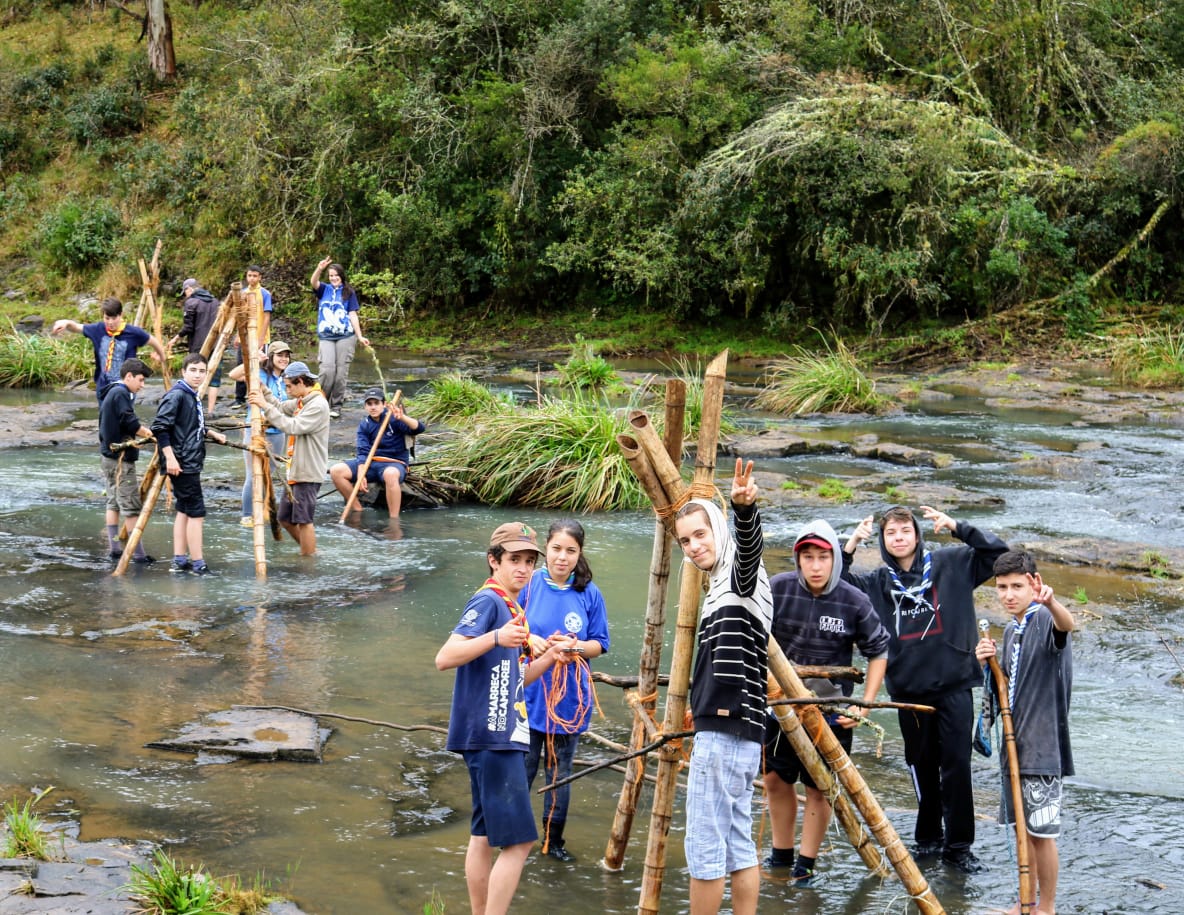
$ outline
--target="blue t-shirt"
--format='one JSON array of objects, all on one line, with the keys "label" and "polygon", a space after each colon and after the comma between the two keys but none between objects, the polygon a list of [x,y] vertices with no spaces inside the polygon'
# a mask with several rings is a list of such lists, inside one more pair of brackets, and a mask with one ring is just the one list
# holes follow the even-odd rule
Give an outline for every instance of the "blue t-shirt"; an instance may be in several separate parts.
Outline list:
[{"label": "blue t-shirt", "polygon": [[138,348],[148,343],[150,338],[149,333],[136,325],[126,324],[120,333],[114,336],[108,335],[105,323],[101,321],[82,325],[82,334],[91,341],[95,351],[95,368],[94,379],[98,396],[111,384],[121,379],[121,368],[124,361],[136,357]]},{"label": "blue t-shirt", "polygon": [[359,306],[356,294],[351,293],[347,299],[343,299],[343,286],[336,287],[329,283],[322,283],[316,293],[318,297],[318,312],[317,333],[318,339],[329,340],[345,339],[355,334],[349,319],[349,312],[358,312]]},{"label": "blue t-shirt", "polygon": [[[484,654],[457,668],[446,748],[455,752],[482,750],[519,750],[525,753],[529,748],[529,732],[527,728],[522,676],[520,665],[521,650],[513,647],[493,647]],[[505,601],[491,590],[483,588],[469,600],[453,633],[468,637],[478,637],[509,622],[511,615]]]},{"label": "blue t-shirt", "polygon": [[[519,598],[525,609],[531,633],[545,639],[556,632],[573,635],[584,641],[597,641],[606,653],[610,646],[604,598],[596,585],[590,582],[582,593],[570,588],[556,590],[547,583],[545,569],[538,569]],[[557,733],[582,733],[588,729],[592,705],[590,677],[583,665],[569,663],[553,666],[525,689],[530,729]],[[567,677],[566,690],[556,707],[556,717],[566,722],[573,721],[584,705],[578,721],[568,729],[557,722],[548,720],[546,708],[546,691],[555,691],[555,677]]]}]

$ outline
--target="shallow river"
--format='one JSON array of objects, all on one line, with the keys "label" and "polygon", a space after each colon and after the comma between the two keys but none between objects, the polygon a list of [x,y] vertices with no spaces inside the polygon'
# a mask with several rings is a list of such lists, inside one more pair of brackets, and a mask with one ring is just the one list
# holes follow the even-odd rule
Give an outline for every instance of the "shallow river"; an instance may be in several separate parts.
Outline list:
[{"label": "shallow river", "polygon": [[[239,453],[211,449],[210,475],[215,509],[206,526],[207,553],[217,578],[171,577],[164,562],[114,580],[102,559],[98,460],[91,450],[4,451],[0,463],[0,791],[56,785],[55,800],[70,799],[86,839],[120,836],[169,842],[176,857],[249,877],[260,871],[311,913],[420,912],[436,892],[449,913],[467,911],[462,862],[467,838],[468,783],[463,764],[433,735],[337,721],[322,764],[218,762],[144,747],[205,713],[238,704],[279,704],[409,724],[446,723],[453,675],[435,671],[432,657],[483,576],[483,550],[493,526],[521,516],[542,530],[557,514],[466,507],[406,513],[397,531],[369,510],[358,527],[337,526],[338,497],[322,501],[318,558],[301,561],[291,544],[270,545],[268,582],[255,582],[249,532],[239,527],[233,490],[242,468]],[[1060,912],[1184,913],[1184,731],[1180,688],[1167,682],[1179,669],[1159,639],[1184,634],[1181,603],[1142,581],[1080,569],[1048,568],[1046,577],[1063,596],[1082,586],[1103,615],[1079,615],[1072,726],[1078,775],[1069,783],[1061,859]],[[959,461],[933,477],[1007,496],[1005,508],[960,515],[1009,537],[1089,534],[1184,547],[1179,517],[1180,430],[1143,427],[1077,429],[1057,417],[994,414],[971,397],[922,413],[859,424],[889,440],[950,451]],[[598,867],[622,777],[608,771],[577,782],[567,843],[580,860],[571,867],[534,856],[527,865],[515,912],[622,913],[635,912],[648,816],[639,813],[624,872],[606,875]],[[636,673],[653,522],[646,513],[586,517],[589,561],[608,602],[613,648],[596,666],[614,674]],[[1014,875],[1006,832],[992,822],[1000,786],[995,762],[976,757],[977,852],[993,869],[970,879],[927,865],[935,892],[950,913],[984,912],[1013,900]],[[851,914],[908,911],[899,883],[869,880],[839,833],[820,862],[820,885],[809,890],[764,883],[761,910]],[[879,712],[887,733],[880,759],[862,731],[855,759],[902,835],[912,837],[912,801],[893,713]],[[1107,440],[1105,471],[1082,483],[1018,477],[1001,453],[1057,453],[1083,438]],[[770,572],[783,571],[797,526],[817,512],[790,507],[765,513]],[[854,458],[804,458],[767,462],[766,470],[837,476],[890,469]],[[662,911],[685,912],[681,796],[672,832]],[[601,686],[597,732],[627,740],[628,718],[616,690]],[[159,511],[145,540],[151,553],[169,555],[170,525]],[[852,504],[828,512],[836,527],[847,530],[873,506]],[[579,756],[599,759],[604,751],[585,741]],[[981,608],[1000,618],[985,589]]]}]

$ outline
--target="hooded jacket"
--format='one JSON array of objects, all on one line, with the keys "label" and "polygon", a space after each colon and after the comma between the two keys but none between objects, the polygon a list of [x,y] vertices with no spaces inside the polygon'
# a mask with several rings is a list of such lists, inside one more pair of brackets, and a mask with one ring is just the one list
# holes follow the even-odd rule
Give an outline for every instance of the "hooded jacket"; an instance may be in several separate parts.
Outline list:
[{"label": "hooded jacket", "polygon": [[696,499],[691,502],[705,508],[714,537],[716,561],[709,573],[710,581],[698,628],[698,646],[691,682],[691,707],[695,730],[724,732],[749,741],[763,742],[767,691],[768,639],[772,610],[768,577],[762,561],[763,535],[758,508],[733,504],[735,539],[730,533],[721,509],[711,501]]},{"label": "hooded jacket", "polygon": [[150,427],[156,439],[160,454],[160,466],[163,471],[166,467],[166,459],[162,449],[171,447],[182,473],[200,473],[203,468],[206,454],[205,437],[206,428],[202,411],[194,390],[182,380],[177,380],[160,400],[156,415]]},{"label": "hooded jacket", "polygon": [[[806,525],[795,544],[809,537],[824,539],[830,546],[835,557],[830,576],[820,595],[814,595],[798,572],[779,573],[770,579],[773,602],[772,634],[790,661],[799,664],[827,666],[850,666],[855,645],[868,661],[887,656],[890,637],[866,594],[852,584],[842,581],[842,564],[838,538],[830,524],[823,520],[815,520]],[[854,686],[853,682],[811,678],[805,684],[820,697],[851,696]]]},{"label": "hooded jacket", "polygon": [[[852,571],[853,555],[843,552],[843,578],[867,594],[890,636],[886,682],[891,698],[922,699],[972,688],[982,683],[981,666],[973,654],[978,637],[973,590],[993,576],[994,561],[1009,548],[1000,538],[964,522],[957,522],[954,535],[962,544],[929,551],[924,543],[921,526],[913,515],[917,544],[911,569],[905,571],[889,553],[880,537],[880,550],[884,565],[866,574]],[[926,582],[926,556],[931,568]]]},{"label": "hooded jacket", "polygon": [[200,351],[216,319],[221,304],[204,288],[195,288],[183,304],[183,322],[179,336],[187,341],[188,352],[192,353]]}]

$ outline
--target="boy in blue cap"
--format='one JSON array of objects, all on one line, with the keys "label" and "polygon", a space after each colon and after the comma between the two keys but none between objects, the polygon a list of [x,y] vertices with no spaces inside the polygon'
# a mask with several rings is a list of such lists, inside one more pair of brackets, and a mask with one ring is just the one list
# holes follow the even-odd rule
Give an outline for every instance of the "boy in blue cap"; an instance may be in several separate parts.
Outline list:
[{"label": "boy in blue cap", "polygon": [[[385,403],[385,393],[378,387],[366,391],[364,404],[368,415],[359,422],[356,438],[356,458],[332,465],[329,476],[338,491],[348,502],[357,478],[358,469],[364,464],[378,436],[384,413],[389,410],[392,417],[378,442],[378,446],[358,493],[366,493],[370,482],[383,484],[389,513],[392,518],[399,516],[401,505],[401,484],[406,476],[410,459],[407,437],[419,435],[426,428],[424,423],[406,415],[401,405]],[[362,506],[356,500],[352,509],[359,512]]]}]

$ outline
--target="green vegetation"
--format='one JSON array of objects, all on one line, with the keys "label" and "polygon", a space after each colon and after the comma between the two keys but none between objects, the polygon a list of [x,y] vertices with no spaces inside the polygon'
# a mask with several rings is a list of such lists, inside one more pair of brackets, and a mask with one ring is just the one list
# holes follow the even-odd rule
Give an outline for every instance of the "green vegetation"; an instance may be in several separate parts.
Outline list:
[{"label": "green vegetation", "polygon": [[[166,284],[193,273],[218,288],[251,261],[300,278],[328,251],[355,277],[375,339],[422,347],[495,340],[508,321],[539,319],[548,332],[610,338],[618,351],[716,352],[725,338],[751,353],[808,343],[809,326],[824,324],[836,334],[908,334],[916,347],[963,359],[994,342],[1095,333],[1111,315],[1138,313],[1169,327],[1181,318],[1184,143],[1184,11],[1172,0],[877,3],[742,0],[702,5],[591,0],[538,4],[467,0],[433,5],[341,0],[171,5],[178,75],[163,82],[150,69],[133,22],[83,5],[13,0],[0,27],[0,251],[6,280],[51,317],[79,289],[124,297],[139,284],[135,261],[163,238]],[[294,281],[280,306],[300,315],[310,307]]]},{"label": "green vegetation", "polygon": [[445,909],[445,905],[443,900],[438,891],[433,888],[432,895],[428,902],[424,903],[423,915],[444,915]]},{"label": "green vegetation", "polygon": [[819,497],[839,503],[849,502],[853,496],[853,490],[841,481],[834,478],[828,478],[818,486],[817,493]]},{"label": "green vegetation", "polygon": [[1170,577],[1172,572],[1169,562],[1159,551],[1145,551],[1142,557],[1142,561],[1148,572],[1152,577],[1161,579]]},{"label": "green vegetation", "polygon": [[1115,375],[1119,381],[1149,388],[1176,388],[1184,385],[1184,331],[1170,327],[1152,328],[1143,326],[1133,328],[1131,333],[1120,338],[1113,352],[1112,365]]},{"label": "green vegetation", "polygon": [[[684,416],[684,440],[696,441],[701,427],[704,374],[705,369],[698,358],[678,357],[671,366],[667,366],[671,376],[682,381],[686,387],[686,402]],[[721,436],[731,435],[740,429],[734,409],[725,401],[721,408],[719,420],[719,432]],[[656,419],[659,432],[663,430],[663,418],[660,414]]]},{"label": "green vegetation", "polygon": [[82,380],[91,376],[94,367],[92,346],[84,337],[56,338],[34,334],[25,334],[14,330],[0,336],[0,387],[19,388],[52,387]]},{"label": "green vegetation", "polygon": [[1089,599],[1085,588],[1078,586],[1074,592],[1073,599],[1076,603],[1084,605],[1084,604],[1088,603]]},{"label": "green vegetation", "polygon": [[125,888],[142,906],[139,911],[148,915],[256,915],[265,911],[270,901],[276,898],[267,882],[258,875],[250,887],[245,887],[237,876],[218,880],[201,867],[184,867],[159,848],[155,853],[153,864],[148,867],[132,865],[132,879]]},{"label": "green vegetation", "polygon": [[50,849],[50,834],[46,832],[44,822],[36,814],[32,808],[54,788],[50,787],[36,794],[21,804],[14,798],[4,805],[4,823],[7,834],[4,844],[0,849],[0,858],[32,858],[38,860],[49,861],[54,859]]},{"label": "green vegetation", "polygon": [[876,412],[888,402],[876,392],[874,383],[861,369],[853,353],[839,339],[833,348],[828,344],[824,353],[814,354],[798,346],[796,355],[787,356],[773,364],[767,372],[768,385],[757,397],[755,402],[758,407],[787,415],[795,415],[819,412]]},{"label": "green vegetation", "polygon": [[463,373],[448,373],[434,379],[415,396],[415,408],[418,414],[427,421],[451,423],[498,414],[513,409],[513,404],[509,398],[497,395],[486,386]]},{"label": "green vegetation", "polygon": [[803,487],[800,482],[793,480],[787,480],[782,480],[781,487],[782,490],[791,491],[801,491]]},{"label": "green vegetation", "polygon": [[592,344],[578,335],[575,343],[572,347],[572,352],[566,362],[557,367],[563,383],[572,388],[579,389],[605,390],[620,387],[620,379],[616,371],[608,361],[594,352]]},{"label": "green vegetation", "polygon": [[590,394],[561,398],[544,398],[538,405],[490,413],[433,452],[433,472],[442,479],[467,487],[480,502],[493,505],[522,505],[543,508],[557,508],[580,513],[597,511],[639,509],[648,502],[620,451],[615,435],[628,430],[623,411],[610,410],[603,400]]}]

